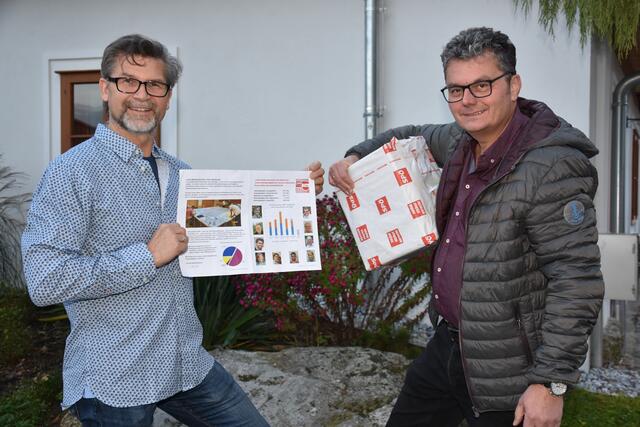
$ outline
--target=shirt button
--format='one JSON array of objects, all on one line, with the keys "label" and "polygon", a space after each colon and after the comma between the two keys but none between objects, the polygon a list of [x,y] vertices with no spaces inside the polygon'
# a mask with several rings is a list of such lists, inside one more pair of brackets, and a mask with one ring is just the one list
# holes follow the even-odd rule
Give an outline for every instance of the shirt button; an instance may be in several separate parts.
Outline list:
[{"label": "shirt button", "polygon": [[143,283],[149,283],[149,281],[150,281],[148,277],[144,277],[143,279]]},{"label": "shirt button", "polygon": [[455,216],[459,216],[460,214],[459,210],[458,212],[457,210],[455,213]]},{"label": "shirt button", "polygon": [[160,206],[160,202],[158,200],[156,203],[157,208],[158,207]]},{"label": "shirt button", "polygon": [[141,166],[140,169],[141,172],[145,172],[146,170],[147,169],[143,166]]},{"label": "shirt button", "polygon": [[439,266],[436,270],[437,272],[441,272],[442,270]]},{"label": "shirt button", "polygon": [[437,294],[435,294],[435,299],[439,299],[439,295]]},{"label": "shirt button", "polygon": [[470,187],[469,183],[468,185],[467,183],[465,186],[466,189],[469,189]]},{"label": "shirt button", "polygon": [[445,241],[447,244],[450,243],[450,239],[448,237]]},{"label": "shirt button", "polygon": [[490,163],[493,163],[491,164],[495,163],[495,159],[490,159]]}]

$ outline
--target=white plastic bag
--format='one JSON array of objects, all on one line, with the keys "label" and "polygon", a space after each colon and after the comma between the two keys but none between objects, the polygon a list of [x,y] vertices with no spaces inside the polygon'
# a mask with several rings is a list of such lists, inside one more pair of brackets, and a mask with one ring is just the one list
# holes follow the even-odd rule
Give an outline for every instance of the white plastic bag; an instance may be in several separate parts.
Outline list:
[{"label": "white plastic bag", "polygon": [[435,220],[436,192],[441,175],[441,171],[432,156],[422,136],[401,140],[393,139],[388,143],[351,165],[348,171],[355,184],[353,193],[349,196],[338,190],[337,195],[350,227],[367,270],[372,270],[383,265],[393,264],[409,254],[434,243],[438,237]]}]

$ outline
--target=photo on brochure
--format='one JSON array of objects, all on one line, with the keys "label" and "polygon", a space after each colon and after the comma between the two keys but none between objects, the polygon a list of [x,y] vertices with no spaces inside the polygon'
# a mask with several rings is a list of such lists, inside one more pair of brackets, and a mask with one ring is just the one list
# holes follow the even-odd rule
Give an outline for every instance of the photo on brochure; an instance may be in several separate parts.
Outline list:
[{"label": "photo on brochure", "polygon": [[236,227],[241,226],[241,200],[235,199],[218,200],[216,199],[211,200],[208,199],[204,200],[187,200],[186,215],[186,228],[213,227]]}]

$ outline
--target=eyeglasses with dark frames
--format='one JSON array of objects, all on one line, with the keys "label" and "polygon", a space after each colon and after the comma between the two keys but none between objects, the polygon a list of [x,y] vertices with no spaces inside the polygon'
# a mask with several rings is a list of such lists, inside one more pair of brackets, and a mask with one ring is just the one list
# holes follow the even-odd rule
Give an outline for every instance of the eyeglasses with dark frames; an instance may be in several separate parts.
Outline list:
[{"label": "eyeglasses with dark frames", "polygon": [[454,103],[463,100],[465,88],[476,98],[482,98],[490,96],[492,93],[492,87],[493,83],[502,78],[514,74],[511,72],[506,72],[501,75],[491,80],[482,80],[463,86],[447,86],[441,89],[441,92],[448,103]]},{"label": "eyeglasses with dark frames", "polygon": [[128,77],[112,77],[110,76],[105,79],[115,84],[118,91],[128,94],[133,94],[137,92],[142,84],[144,85],[146,93],[150,96],[157,97],[165,97],[168,93],[171,87],[167,84],[163,82],[151,80],[144,82],[134,78]]}]

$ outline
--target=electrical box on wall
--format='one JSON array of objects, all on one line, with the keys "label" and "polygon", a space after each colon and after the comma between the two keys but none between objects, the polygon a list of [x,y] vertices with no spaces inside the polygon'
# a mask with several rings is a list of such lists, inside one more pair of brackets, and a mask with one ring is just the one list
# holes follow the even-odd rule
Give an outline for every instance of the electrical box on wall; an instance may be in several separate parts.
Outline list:
[{"label": "electrical box on wall", "polygon": [[601,259],[602,271],[605,287],[605,299],[620,300],[637,300],[638,278],[638,235],[634,234],[600,234],[598,244],[601,254]]}]

